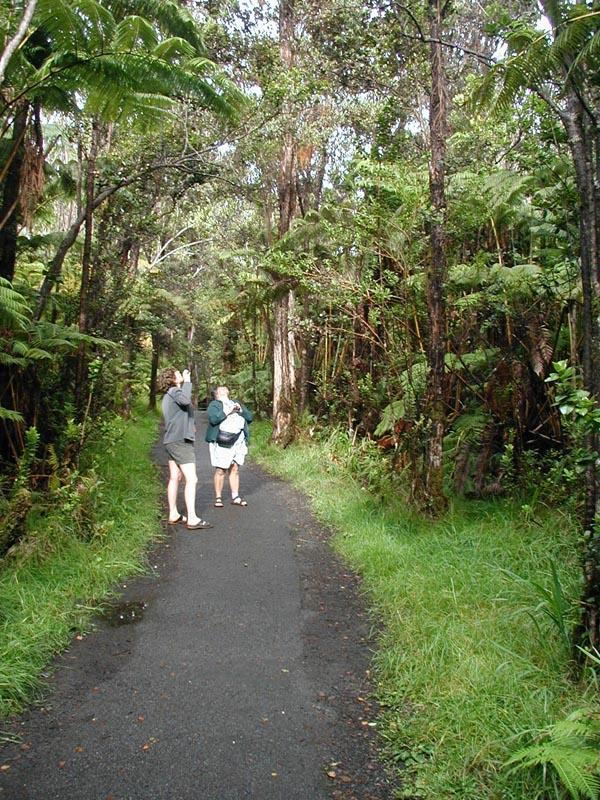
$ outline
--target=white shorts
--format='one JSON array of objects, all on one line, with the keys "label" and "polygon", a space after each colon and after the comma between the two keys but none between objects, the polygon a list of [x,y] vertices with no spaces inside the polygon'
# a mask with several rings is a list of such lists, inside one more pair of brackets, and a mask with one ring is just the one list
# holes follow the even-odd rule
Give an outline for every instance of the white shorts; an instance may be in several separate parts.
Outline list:
[{"label": "white shorts", "polygon": [[234,446],[229,448],[221,447],[214,442],[209,443],[209,449],[211,465],[215,468],[227,470],[233,462],[237,463],[239,466],[243,465],[246,456],[248,452],[248,448],[245,440],[242,435]]}]

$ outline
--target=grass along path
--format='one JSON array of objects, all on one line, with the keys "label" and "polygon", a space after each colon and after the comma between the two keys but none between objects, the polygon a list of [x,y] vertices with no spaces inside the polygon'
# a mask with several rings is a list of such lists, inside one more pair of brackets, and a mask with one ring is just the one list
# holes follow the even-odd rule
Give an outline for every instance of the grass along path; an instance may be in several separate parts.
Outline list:
[{"label": "grass along path", "polygon": [[[296,444],[282,451],[268,444],[269,427],[254,423],[251,454],[270,471],[293,482],[310,497],[316,516],[334,531],[332,546],[362,578],[364,590],[374,614],[383,621],[383,630],[373,664],[380,701],[386,709],[379,723],[382,744],[391,760],[408,766],[405,798],[489,800],[519,800],[568,796],[561,793],[543,793],[541,773],[511,773],[502,765],[516,749],[530,742],[534,734],[582,705],[597,707],[596,683],[574,685],[567,681],[569,644],[549,618],[563,601],[553,590],[553,563],[566,596],[578,596],[577,524],[559,512],[541,507],[533,510],[508,501],[455,503],[445,518],[435,521],[417,516],[401,497],[379,501],[348,475],[348,442],[342,442],[337,454],[334,436],[327,443]],[[549,591],[545,596],[536,583]]]},{"label": "grass along path", "polygon": [[159,517],[163,485],[149,454],[157,436],[159,417],[141,410],[135,421],[112,420],[99,427],[93,442],[82,458],[81,474],[60,489],[60,506],[44,507],[39,497],[28,519],[29,534],[0,563],[0,718],[19,710],[36,696],[44,682],[42,675],[54,655],[64,649],[75,633],[85,633],[91,615],[101,601],[109,596],[119,581],[147,570],[145,554],[150,543],[163,535]]},{"label": "grass along path", "polygon": [[[548,618],[560,607],[560,597],[542,596],[535,584],[552,587],[552,562],[567,596],[577,596],[576,525],[555,510],[523,508],[508,502],[455,504],[448,516],[433,523],[414,514],[402,497],[379,501],[350,477],[349,466],[355,467],[356,451],[334,435],[328,442],[277,449],[268,446],[269,426],[256,421],[252,426],[251,455],[275,473],[293,482],[310,497],[315,514],[335,532],[331,542],[340,555],[361,575],[368,602],[384,627],[373,665],[385,711],[379,723],[381,742],[391,760],[409,766],[406,798],[489,800],[530,800],[562,796],[557,793],[542,794],[539,777],[509,773],[502,765],[512,752],[533,734],[583,705],[597,706],[597,687],[593,681],[575,687],[567,679],[568,644]],[[62,509],[37,506],[30,518],[30,532],[22,544],[0,562],[0,717],[17,710],[36,696],[53,655],[66,647],[75,632],[85,633],[91,614],[120,581],[147,569],[145,554],[150,543],[162,535],[159,513],[164,488],[149,454],[158,430],[158,416],[140,411],[136,422],[114,421],[104,426],[85,460],[93,470],[63,489]]]}]

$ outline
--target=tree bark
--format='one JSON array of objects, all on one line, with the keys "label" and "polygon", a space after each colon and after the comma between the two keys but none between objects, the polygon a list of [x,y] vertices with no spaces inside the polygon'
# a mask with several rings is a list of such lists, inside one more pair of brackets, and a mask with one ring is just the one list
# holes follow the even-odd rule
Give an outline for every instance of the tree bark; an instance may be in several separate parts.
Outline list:
[{"label": "tree bark", "polygon": [[[69,250],[77,240],[79,232],[86,218],[87,210],[83,209],[68,230],[51,262],[41,287],[37,305],[34,315],[35,320],[41,319],[50,297],[53,287],[60,279],[64,261]],[[93,210],[97,209],[107,198],[120,189],[135,182],[140,176],[136,176],[123,182],[108,187],[99,193],[94,199],[92,203]]]},{"label": "tree bark", "polygon": [[274,329],[276,333],[273,344],[273,430],[272,437],[277,443],[287,445],[293,438],[294,403],[293,399],[294,373],[294,340],[293,333],[290,327],[290,320],[293,316],[295,299],[292,290],[285,290],[284,294],[274,302]]},{"label": "tree bark", "polygon": [[152,334],[152,346],[151,369],[149,388],[149,396],[148,409],[153,411],[156,407],[157,395],[157,381],[161,350],[161,343],[160,336],[154,332]]},{"label": "tree bark", "polygon": [[0,86],[3,84],[7,67],[12,56],[19,47],[27,35],[28,29],[34,14],[37,3],[37,0],[30,0],[26,4],[23,10],[23,15],[14,36],[9,40],[5,42],[4,49],[0,57]]},{"label": "tree bark", "polygon": [[[92,125],[92,135],[90,151],[87,161],[85,193],[85,232],[81,274],[79,303],[78,326],[80,333],[88,333],[88,315],[90,275],[92,256],[93,222],[96,166],[99,148],[100,127],[95,120]],[[75,401],[80,413],[83,409],[86,380],[87,376],[86,347],[82,341],[78,349],[75,388]]]},{"label": "tree bark", "polygon": [[[600,258],[598,236],[598,224],[599,212],[595,178],[596,134],[591,131],[578,95],[574,89],[568,89],[568,112],[563,119],[574,164],[579,199],[580,267],[583,299],[582,322],[582,370],[584,387],[593,397],[599,398],[600,336],[598,325]],[[581,662],[580,646],[590,646],[600,650],[600,537],[596,520],[599,509],[598,470],[595,457],[590,457],[586,468],[585,479],[583,578],[581,601],[582,616],[574,635],[575,657]],[[597,452],[598,436],[593,430],[586,434],[585,449],[591,456]]]},{"label": "tree bark", "polygon": [[[600,116],[596,100],[597,92],[592,82],[594,71],[574,68],[575,55],[566,52],[562,66],[564,106],[559,107],[559,114],[566,133],[575,171],[578,197],[579,231],[580,249],[579,256],[583,298],[582,319],[582,367],[583,387],[598,401],[600,397],[600,331],[598,323],[600,304]],[[581,616],[574,633],[574,659],[581,664],[584,659],[580,647],[600,648],[600,537],[597,523],[600,497],[598,468],[596,455],[599,443],[597,432],[590,430],[586,436],[585,449],[588,456],[585,479],[584,532],[582,562],[583,583],[580,600]],[[559,35],[567,21],[565,8],[542,0],[541,5],[552,24],[555,36]]]},{"label": "tree bark", "polygon": [[24,156],[24,140],[27,124],[29,105],[23,105],[17,112],[13,122],[12,151],[5,177],[0,212],[0,276],[11,282],[14,277],[16,261],[17,241],[20,210],[19,200]]},{"label": "tree bark", "polygon": [[429,333],[428,352],[429,372],[426,404],[430,427],[425,453],[425,499],[428,509],[435,514],[443,513],[447,506],[443,483],[443,439],[445,431],[445,410],[444,395],[445,373],[445,357],[447,342],[444,285],[447,270],[445,249],[446,229],[445,162],[447,128],[446,84],[441,41],[443,13],[441,0],[429,0],[430,58],[431,79],[430,120],[431,155],[429,176],[432,213],[430,232],[430,260],[427,267],[426,282]]},{"label": "tree bark", "polygon": [[[286,285],[283,277],[282,291],[277,292],[274,303],[273,342],[273,422],[272,441],[286,445],[294,438],[295,398],[295,350],[292,319],[295,305],[293,289]],[[278,234],[280,239],[288,231],[296,212],[297,199],[296,194],[297,167],[296,144],[290,110],[282,116],[286,124],[281,152],[278,182],[279,215]],[[285,71],[291,70],[294,63],[294,0],[280,0],[279,19],[279,37],[281,62]]]}]

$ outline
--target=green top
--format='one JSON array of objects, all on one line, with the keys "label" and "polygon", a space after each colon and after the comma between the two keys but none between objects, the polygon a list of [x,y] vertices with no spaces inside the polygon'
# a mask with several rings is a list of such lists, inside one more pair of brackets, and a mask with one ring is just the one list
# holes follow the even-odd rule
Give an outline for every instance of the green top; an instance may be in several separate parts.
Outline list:
[{"label": "green top", "polygon": [[[218,400],[212,400],[207,408],[207,412],[208,423],[205,436],[205,442],[215,442],[220,425],[227,417],[223,409],[223,403]],[[232,401],[238,403],[241,408],[240,415],[244,418],[245,422],[243,430],[246,442],[249,442],[249,432],[248,425],[253,419],[253,413],[239,401]]]}]

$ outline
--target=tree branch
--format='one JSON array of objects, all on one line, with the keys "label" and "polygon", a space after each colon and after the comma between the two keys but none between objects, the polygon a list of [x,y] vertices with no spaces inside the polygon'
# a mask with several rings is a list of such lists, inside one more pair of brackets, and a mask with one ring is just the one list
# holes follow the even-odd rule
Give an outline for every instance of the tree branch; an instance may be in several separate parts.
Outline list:
[{"label": "tree branch", "polygon": [[20,45],[26,36],[27,32],[35,11],[37,0],[29,0],[22,19],[14,36],[8,43],[4,50],[0,59],[0,87],[4,81],[5,72],[11,57]]}]

